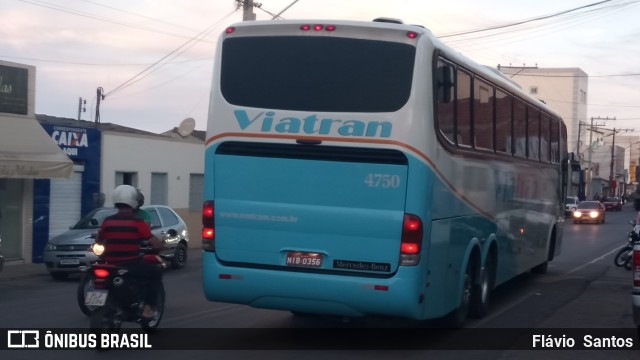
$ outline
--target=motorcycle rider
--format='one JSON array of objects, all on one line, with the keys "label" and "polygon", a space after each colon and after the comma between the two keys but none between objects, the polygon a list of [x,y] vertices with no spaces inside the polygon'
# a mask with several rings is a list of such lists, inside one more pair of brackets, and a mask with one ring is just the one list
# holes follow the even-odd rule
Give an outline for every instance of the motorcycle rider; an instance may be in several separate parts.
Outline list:
[{"label": "motorcycle rider", "polygon": [[145,197],[143,193],[140,189],[136,189],[137,191],[137,205],[135,209],[134,208],[134,213],[150,225],[151,225],[151,216],[148,211],[145,210],[141,208],[144,204],[145,200]]},{"label": "motorcycle rider", "polygon": [[104,245],[105,250],[101,257],[104,261],[127,268],[132,275],[145,280],[146,290],[142,295],[145,305],[142,316],[149,319],[154,315],[153,310],[156,305],[156,295],[162,280],[162,271],[157,266],[144,261],[142,256],[145,250],[150,246],[152,250],[160,251],[164,245],[151,232],[150,225],[133,212],[138,206],[139,200],[138,191],[130,185],[120,185],[113,190],[112,197],[114,206],[118,209],[117,213],[106,218],[103,222],[97,235],[96,242]]}]

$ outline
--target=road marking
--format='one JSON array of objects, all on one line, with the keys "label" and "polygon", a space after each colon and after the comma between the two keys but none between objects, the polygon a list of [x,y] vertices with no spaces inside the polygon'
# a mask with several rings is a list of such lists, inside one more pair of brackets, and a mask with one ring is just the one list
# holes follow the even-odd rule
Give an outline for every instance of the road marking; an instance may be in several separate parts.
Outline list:
[{"label": "road marking", "polygon": [[[510,310],[516,306],[529,299],[530,297],[540,295],[540,288],[530,293],[515,301],[508,306],[495,313],[492,314],[476,322],[470,326],[465,326],[468,328],[476,328],[481,326],[499,316]],[[603,255],[590,261],[575,268],[571,270],[566,273],[558,275],[551,279],[547,278],[547,280],[557,281],[561,278],[566,279],[566,275],[570,275],[609,256],[621,248],[618,247]]]}]

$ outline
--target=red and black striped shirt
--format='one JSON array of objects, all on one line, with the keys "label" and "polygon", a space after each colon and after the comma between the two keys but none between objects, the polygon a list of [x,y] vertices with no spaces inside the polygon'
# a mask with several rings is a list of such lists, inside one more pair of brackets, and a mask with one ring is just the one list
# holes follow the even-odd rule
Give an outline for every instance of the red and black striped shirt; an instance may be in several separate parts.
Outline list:
[{"label": "red and black striped shirt", "polygon": [[105,250],[101,258],[107,262],[116,263],[127,262],[138,259],[141,255],[141,248],[142,242],[149,239],[153,236],[149,226],[146,222],[130,212],[120,210],[119,212],[106,218],[103,222],[99,231],[96,241],[104,244]]}]

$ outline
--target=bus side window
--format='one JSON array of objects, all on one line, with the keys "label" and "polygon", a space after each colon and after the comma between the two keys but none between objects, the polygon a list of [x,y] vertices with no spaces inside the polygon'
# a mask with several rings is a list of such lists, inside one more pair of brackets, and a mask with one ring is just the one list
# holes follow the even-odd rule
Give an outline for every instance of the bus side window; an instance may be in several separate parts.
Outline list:
[{"label": "bus side window", "polygon": [[456,94],[456,105],[457,145],[465,147],[472,147],[471,138],[471,104],[472,106],[471,91],[472,87],[471,74],[465,71],[458,69],[457,73]]},{"label": "bus side window", "polygon": [[454,94],[455,79],[454,81],[455,68],[451,65],[439,59],[434,78],[435,77],[437,93],[437,122],[440,133],[451,143],[455,144]]}]

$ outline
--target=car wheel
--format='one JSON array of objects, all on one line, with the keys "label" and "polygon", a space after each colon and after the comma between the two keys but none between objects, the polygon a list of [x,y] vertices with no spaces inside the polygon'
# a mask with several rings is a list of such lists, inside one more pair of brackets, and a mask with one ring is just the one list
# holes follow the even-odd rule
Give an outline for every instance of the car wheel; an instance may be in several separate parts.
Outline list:
[{"label": "car wheel", "polygon": [[63,280],[67,278],[68,277],[68,273],[64,272],[50,272],[51,277],[55,280]]},{"label": "car wheel", "polygon": [[174,255],[171,262],[174,269],[179,269],[183,268],[186,264],[187,260],[187,247],[183,243],[179,243],[176,247],[176,249],[174,253]]}]

